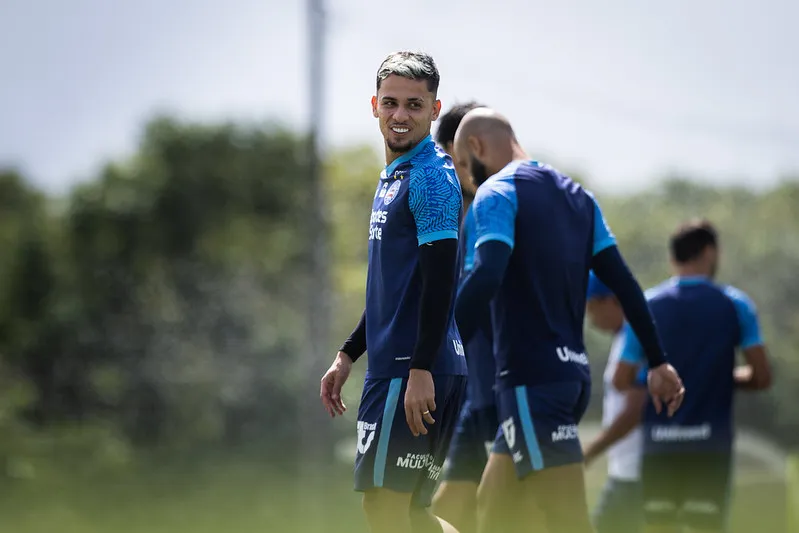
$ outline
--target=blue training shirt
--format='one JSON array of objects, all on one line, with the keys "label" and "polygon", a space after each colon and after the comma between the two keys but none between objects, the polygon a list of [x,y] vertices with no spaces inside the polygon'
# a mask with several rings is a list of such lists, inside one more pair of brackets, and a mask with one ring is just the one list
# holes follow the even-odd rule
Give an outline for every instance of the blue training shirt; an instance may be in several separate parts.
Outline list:
[{"label": "blue training shirt", "polygon": [[594,255],[616,243],[593,195],[569,178],[547,165],[533,161],[514,161],[479,187],[474,202],[477,235],[476,248],[491,240],[503,242],[513,249],[501,286],[492,301],[494,333],[494,350],[497,368],[497,385],[501,389],[522,385],[532,385],[556,382],[590,380],[590,373],[583,338],[583,331],[588,275]]},{"label": "blue training shirt", "polygon": [[[652,403],[646,408],[644,419],[646,453],[693,451],[731,451],[734,434],[733,411],[735,348],[745,349],[762,344],[762,340],[755,305],[744,292],[730,286],[720,286],[703,277],[673,278],[645,292],[670,362],[677,370],[686,388],[685,400],[671,419],[664,413],[656,414]],[[639,341],[629,325],[625,325],[621,360],[646,367],[646,359]]]},{"label": "blue training shirt", "polygon": [[[473,408],[483,408],[495,405],[494,385],[495,381],[495,366],[493,353],[492,330],[480,327],[465,347],[467,360],[468,374],[468,381],[467,398]],[[460,281],[462,285],[469,273],[473,270],[476,235],[476,226],[473,205],[470,205],[464,217],[460,237],[460,249],[463,262]]]},{"label": "blue training shirt", "polygon": [[[407,376],[417,336],[422,282],[418,264],[419,246],[445,239],[457,239],[462,209],[462,197],[459,183],[450,157],[436,146],[429,135],[415,147],[388,165],[382,173],[376,190],[370,219],[366,297],[366,330],[368,361],[367,378],[390,378]],[[454,294],[447,333],[431,370],[432,374],[453,375],[467,375],[463,347],[454,319]]]}]

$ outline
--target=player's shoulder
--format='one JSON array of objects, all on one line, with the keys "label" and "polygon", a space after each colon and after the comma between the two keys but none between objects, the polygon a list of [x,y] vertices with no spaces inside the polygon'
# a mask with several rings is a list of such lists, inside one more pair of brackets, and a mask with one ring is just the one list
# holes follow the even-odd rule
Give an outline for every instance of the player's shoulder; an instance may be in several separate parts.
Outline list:
[{"label": "player's shoulder", "polygon": [[677,286],[675,280],[670,278],[670,279],[664,281],[645,290],[644,293],[646,300],[650,302],[654,302],[673,296],[674,290]]},{"label": "player's shoulder", "polygon": [[515,179],[517,175],[518,169],[522,162],[514,161],[507,165],[501,170],[490,177],[478,187],[475,197],[474,203],[480,206],[481,202],[485,202],[493,197],[500,196],[515,202]]},{"label": "player's shoulder", "polygon": [[721,292],[737,306],[739,306],[754,310],[756,307],[755,303],[747,293],[740,289],[731,285],[719,285],[718,287]]},{"label": "player's shoulder", "polygon": [[514,211],[518,203],[514,184],[512,178],[495,176],[491,178],[479,186],[473,202],[473,208],[475,212],[475,216],[485,217],[498,209],[510,206]]},{"label": "player's shoulder", "polygon": [[427,166],[416,166],[411,169],[409,179],[409,189],[411,200],[415,197],[439,201],[443,203],[456,202],[460,205],[461,199],[461,189],[455,173],[440,165],[429,165]]}]

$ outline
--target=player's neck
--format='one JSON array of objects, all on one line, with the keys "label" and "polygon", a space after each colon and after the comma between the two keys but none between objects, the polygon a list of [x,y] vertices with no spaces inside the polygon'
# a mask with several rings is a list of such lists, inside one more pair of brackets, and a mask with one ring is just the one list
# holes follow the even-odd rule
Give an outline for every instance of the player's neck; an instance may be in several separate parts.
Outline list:
[{"label": "player's neck", "polygon": [[464,213],[468,210],[470,206],[474,199],[475,198],[471,195],[467,193],[463,193],[463,209]]},{"label": "player's neck", "polygon": [[692,278],[701,277],[710,279],[712,275],[709,269],[699,264],[687,264],[683,265],[680,265],[675,268],[675,273],[678,278]]},{"label": "player's neck", "polygon": [[495,174],[505,168],[506,166],[515,161],[522,161],[530,159],[522,147],[515,143],[514,143],[509,146],[505,146],[500,153],[501,158],[498,158],[499,167],[491,171],[489,175]]},{"label": "player's neck", "polygon": [[512,161],[521,160],[526,160],[530,159],[528,155],[522,147],[514,142],[512,149]]}]

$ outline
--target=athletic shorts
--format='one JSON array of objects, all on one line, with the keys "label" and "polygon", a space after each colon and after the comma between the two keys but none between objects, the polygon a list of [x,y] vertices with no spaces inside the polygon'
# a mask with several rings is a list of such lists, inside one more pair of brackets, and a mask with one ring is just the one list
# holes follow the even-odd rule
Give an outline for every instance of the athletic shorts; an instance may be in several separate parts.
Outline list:
[{"label": "athletic shorts", "polygon": [[444,472],[444,479],[450,481],[465,481],[479,484],[490,451],[496,436],[498,428],[497,406],[475,408],[466,400],[461,411],[459,420],[450,445]]},{"label": "athletic shorts", "polygon": [[692,452],[688,453],[672,453],[644,454],[642,461],[642,472],[644,513],[647,524],[660,525],[679,523],[696,529],[713,530],[722,530],[726,529],[732,478],[732,455],[728,452]]},{"label": "athletic shorts", "polygon": [[428,434],[414,437],[406,421],[404,405],[407,378],[381,379],[369,379],[365,381],[357,421],[358,438],[355,465],[355,491],[364,491],[374,488],[386,488],[397,492],[413,494],[412,504],[426,508],[430,505],[459,415],[466,391],[466,376],[434,376],[436,410],[431,413],[436,423],[427,426]]},{"label": "athletic shorts", "polygon": [[643,525],[642,494],[642,487],[639,481],[617,479],[609,477],[606,481],[597,504],[592,515],[592,521],[597,533],[640,533]]},{"label": "athletic shorts", "polygon": [[518,479],[522,479],[531,472],[554,467],[583,462],[583,455],[577,428],[586,410],[590,397],[591,384],[587,381],[570,381],[531,386],[520,386],[500,391],[498,395],[498,413],[500,424],[492,452],[512,455]]}]

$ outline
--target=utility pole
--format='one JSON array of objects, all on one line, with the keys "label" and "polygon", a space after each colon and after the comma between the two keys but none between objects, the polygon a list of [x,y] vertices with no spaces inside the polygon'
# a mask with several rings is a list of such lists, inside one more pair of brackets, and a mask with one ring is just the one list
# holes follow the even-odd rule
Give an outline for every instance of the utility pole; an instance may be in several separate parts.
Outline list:
[{"label": "utility pole", "polygon": [[311,264],[307,298],[308,336],[308,353],[303,354],[301,363],[303,390],[299,391],[301,417],[295,422],[303,425],[301,430],[304,434],[299,468],[300,472],[297,496],[302,501],[307,513],[303,518],[303,532],[322,533],[327,529],[324,520],[324,488],[325,470],[331,465],[334,455],[330,421],[319,400],[320,378],[331,361],[334,351],[330,348],[331,286],[330,257],[329,251],[330,229],[325,202],[325,188],[320,140],[323,127],[324,56],[325,16],[323,0],[307,0],[307,20],[309,55],[308,88],[309,106],[308,164],[310,195],[309,241]]}]

